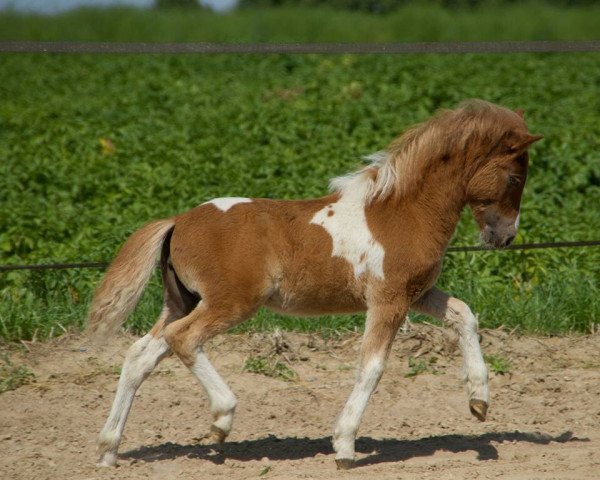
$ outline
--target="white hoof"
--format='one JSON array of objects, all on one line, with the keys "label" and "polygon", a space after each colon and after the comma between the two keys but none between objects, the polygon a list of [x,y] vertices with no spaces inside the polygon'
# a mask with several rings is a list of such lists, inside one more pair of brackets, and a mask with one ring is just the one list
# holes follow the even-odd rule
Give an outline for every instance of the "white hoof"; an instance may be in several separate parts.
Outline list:
[{"label": "white hoof", "polygon": [[112,452],[107,452],[103,454],[102,454],[99,460],[96,465],[98,466],[96,467],[115,467],[117,464],[117,454]]}]

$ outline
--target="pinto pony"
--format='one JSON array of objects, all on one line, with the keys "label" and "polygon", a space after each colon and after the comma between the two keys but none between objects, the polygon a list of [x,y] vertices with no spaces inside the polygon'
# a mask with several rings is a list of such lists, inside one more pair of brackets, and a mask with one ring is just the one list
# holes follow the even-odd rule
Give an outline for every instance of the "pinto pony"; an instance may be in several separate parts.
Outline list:
[{"label": "pinto pony", "polygon": [[476,319],[467,305],[435,288],[443,257],[464,205],[469,205],[480,228],[482,240],[493,247],[506,247],[516,235],[519,222],[520,201],[528,170],[528,146],[543,137],[529,134],[521,111],[514,111],[479,100],[470,100],[451,110],[443,110],[425,123],[410,128],[384,151],[372,156],[370,166],[331,181],[332,193],[322,198],[292,201],[242,198],[218,198],[182,214],[150,223],[134,233],[126,242],[110,266],[94,297],[88,317],[88,330],[94,337],[105,338],[116,331],[136,304],[153,271],[159,251],[164,291],[164,309],[151,331],[132,345],[126,356],[112,409],[98,440],[99,465],[116,465],[119,443],[136,390],[160,361],[173,351],[191,371],[206,390],[214,420],[209,433],[210,442],[222,443],[230,432],[237,399],[203,353],[203,344],[213,337],[249,318],[262,306],[294,316],[367,311],[366,323],[355,386],[338,418],[332,439],[339,469],[353,466],[355,437],[366,405],[382,374],[394,336],[410,310],[429,314],[457,330],[471,413],[481,421],[485,420],[489,402],[487,371],[479,346]]}]

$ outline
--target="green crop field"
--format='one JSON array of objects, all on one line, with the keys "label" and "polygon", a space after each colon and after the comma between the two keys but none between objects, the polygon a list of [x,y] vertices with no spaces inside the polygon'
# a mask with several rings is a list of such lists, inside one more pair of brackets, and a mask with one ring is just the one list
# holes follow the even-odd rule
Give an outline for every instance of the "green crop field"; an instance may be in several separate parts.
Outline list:
[{"label": "green crop field", "polygon": [[[524,108],[531,131],[546,137],[533,148],[530,174],[523,200],[520,233],[516,242],[600,239],[600,54],[454,55],[267,55],[64,55],[0,54],[0,264],[94,261],[110,260],[126,236],[149,220],[184,211],[210,198],[227,195],[284,198],[312,197],[326,194],[328,179],[358,167],[361,156],[382,148],[407,126],[427,118],[439,107],[452,107],[465,98],[478,97],[514,108]],[[539,333],[587,332],[600,322],[600,248],[521,251],[495,251],[447,254],[439,286],[469,303],[485,328],[501,326]],[[47,337],[82,324],[93,287],[100,280],[101,270],[81,270],[0,272],[0,337],[7,341]],[[285,318],[264,310],[240,328],[262,329],[281,328],[325,331],[362,328],[362,315],[308,319]],[[127,326],[137,332],[148,329],[160,309],[161,291],[157,275]],[[478,232],[470,213],[466,210],[452,244],[476,244]]]}]

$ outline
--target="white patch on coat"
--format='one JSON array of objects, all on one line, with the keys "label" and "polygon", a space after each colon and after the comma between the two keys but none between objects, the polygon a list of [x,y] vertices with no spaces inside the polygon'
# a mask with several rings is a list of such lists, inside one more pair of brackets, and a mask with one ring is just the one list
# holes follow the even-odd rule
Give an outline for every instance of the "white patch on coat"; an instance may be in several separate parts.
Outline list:
[{"label": "white patch on coat", "polygon": [[518,230],[520,223],[520,210],[519,212],[516,219],[514,223],[515,230],[519,231]]},{"label": "white patch on coat", "polygon": [[235,205],[242,203],[251,203],[253,199],[242,197],[225,197],[223,198],[217,198],[203,203],[202,205],[212,204],[219,209],[224,212],[226,212]]},{"label": "white patch on coat", "polygon": [[365,212],[365,205],[371,186],[369,182],[359,176],[351,178],[346,178],[346,185],[340,191],[340,197],[338,201],[330,204],[317,212],[310,221],[311,224],[320,225],[330,234],[333,242],[333,249],[332,256],[342,257],[352,265],[356,278],[365,273],[369,273],[380,279],[384,278],[383,264],[385,252],[381,244],[374,239],[368,227]]}]

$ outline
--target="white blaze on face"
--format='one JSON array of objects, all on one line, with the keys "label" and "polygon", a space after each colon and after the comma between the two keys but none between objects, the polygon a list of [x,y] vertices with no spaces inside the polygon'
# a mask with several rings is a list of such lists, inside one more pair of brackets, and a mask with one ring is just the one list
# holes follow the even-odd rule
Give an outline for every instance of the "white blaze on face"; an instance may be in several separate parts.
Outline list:
[{"label": "white blaze on face", "polygon": [[203,203],[202,205],[212,204],[223,212],[227,212],[230,208],[237,204],[244,203],[250,203],[253,201],[249,198],[241,197],[227,197],[223,198],[217,198]]},{"label": "white blaze on face", "polygon": [[520,210],[519,212],[516,219],[514,224],[515,230],[519,231],[518,230],[520,223]]},{"label": "white blaze on face", "polygon": [[381,244],[374,239],[368,227],[365,212],[365,200],[369,187],[369,183],[360,178],[349,179],[347,186],[340,191],[341,197],[337,202],[329,204],[314,215],[309,223],[322,226],[331,236],[333,243],[333,249],[332,256],[342,257],[352,265],[356,279],[364,273],[369,273],[381,279],[384,279],[383,264],[385,252]]}]

